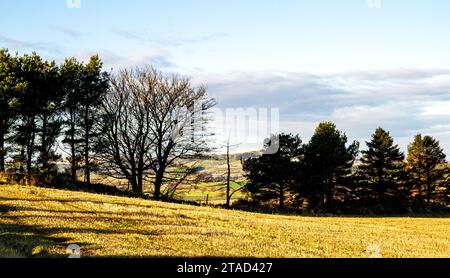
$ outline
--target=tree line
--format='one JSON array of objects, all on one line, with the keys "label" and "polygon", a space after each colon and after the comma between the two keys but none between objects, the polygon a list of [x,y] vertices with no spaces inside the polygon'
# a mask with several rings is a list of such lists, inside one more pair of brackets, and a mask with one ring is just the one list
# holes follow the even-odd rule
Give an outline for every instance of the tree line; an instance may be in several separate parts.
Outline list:
[{"label": "tree line", "polygon": [[369,213],[384,213],[427,212],[431,210],[446,210],[450,204],[450,173],[445,154],[438,141],[430,136],[417,135],[409,146],[406,156],[395,143],[390,133],[381,128],[376,129],[365,149],[360,152],[360,144],[355,141],[349,143],[346,135],[330,122],[325,122],[320,124],[309,142],[304,144],[299,135],[283,134],[271,138],[270,143],[279,145],[279,152],[275,154],[263,154],[258,157],[250,158],[242,161],[244,171],[249,183],[245,186],[253,205],[275,205],[282,209],[287,207],[304,209],[316,212]]},{"label": "tree line", "polygon": [[[59,185],[63,183],[90,185],[93,173],[127,181],[130,191],[141,196],[145,192],[145,184],[155,198],[172,197],[180,184],[192,182],[191,177],[199,170],[193,160],[209,152],[208,133],[209,110],[217,103],[206,94],[205,86],[192,86],[190,79],[175,74],[165,75],[150,66],[112,73],[104,71],[101,59],[95,54],[86,63],[70,57],[60,64],[42,59],[38,54],[12,55],[4,48],[0,53],[0,172],[9,173],[21,182],[30,183],[34,177],[38,182]],[[349,142],[347,136],[332,123],[320,123],[309,143],[303,143],[299,135],[281,134],[272,138],[269,143],[279,146],[277,154],[267,154],[243,160],[242,165],[248,182],[245,187],[252,205],[275,205],[282,209],[288,207],[325,212],[402,212],[419,209],[441,208],[449,205],[450,186],[449,169],[444,152],[438,141],[429,136],[417,135],[409,146],[407,154],[402,153],[388,132],[379,127],[361,152],[359,142]],[[61,176],[57,163],[65,160],[69,162],[68,173]],[[228,176],[228,203],[230,193]]]},{"label": "tree line", "polygon": [[[195,166],[182,161],[208,151],[206,141],[209,135],[204,128],[209,119],[207,111],[215,105],[215,101],[207,96],[204,86],[194,87],[188,79],[177,75],[167,76],[150,67],[139,68],[111,73],[104,71],[102,61],[96,54],[85,63],[73,58],[66,59],[60,66],[54,61],[46,61],[37,54],[13,55],[3,48],[0,52],[0,172],[7,172],[24,177],[30,182],[31,177],[36,177],[41,181],[50,182],[59,176],[57,162],[66,159],[70,164],[68,182],[90,184],[93,172],[127,181],[132,192],[142,195],[145,183],[149,184],[154,197],[159,198],[172,194],[178,185],[186,180],[195,170]],[[84,179],[79,182],[81,172]]]}]

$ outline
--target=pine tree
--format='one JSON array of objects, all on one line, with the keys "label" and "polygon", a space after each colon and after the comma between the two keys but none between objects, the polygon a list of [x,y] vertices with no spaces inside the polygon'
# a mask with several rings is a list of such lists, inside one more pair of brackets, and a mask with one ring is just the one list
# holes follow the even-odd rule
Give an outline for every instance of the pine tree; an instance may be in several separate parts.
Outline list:
[{"label": "pine tree", "polygon": [[383,203],[386,199],[387,195],[391,195],[395,194],[397,183],[400,179],[402,172],[405,156],[399,149],[398,145],[394,145],[394,141],[388,132],[381,128],[378,128],[372,136],[371,141],[366,142],[368,149],[362,152],[362,156],[360,169],[366,178],[371,191],[372,191],[380,203]]},{"label": "pine tree", "polygon": [[446,156],[438,141],[429,136],[423,136],[418,134],[408,148],[408,169],[411,176],[415,181],[418,189],[418,198],[420,202],[423,198],[423,188],[425,185],[426,199],[428,204],[430,204],[434,196],[435,190],[445,179],[445,175],[447,170],[446,161]]},{"label": "pine tree", "polygon": [[12,57],[6,49],[0,49],[0,171],[5,171],[6,149],[6,140],[11,131],[11,128],[17,115],[15,107],[15,100],[18,94],[26,88],[26,83],[18,76],[18,64],[17,57]]},{"label": "pine tree", "polygon": [[41,171],[48,172],[54,167],[53,163],[61,157],[55,150],[57,140],[61,132],[62,126],[62,119],[61,115],[63,102],[63,94],[61,78],[59,69],[54,61],[48,62],[46,61],[43,73],[42,74],[42,90],[40,96],[40,107],[38,115],[39,125],[37,130],[39,134],[39,145],[37,148],[39,155],[37,160]]},{"label": "pine tree", "polygon": [[16,133],[14,136],[14,141],[19,147],[19,153],[16,157],[21,170],[23,173],[25,167],[28,175],[32,175],[32,164],[34,156],[36,152],[37,140],[37,136],[39,131],[38,124],[38,117],[45,102],[45,98],[44,95],[46,91],[45,73],[48,65],[43,61],[41,57],[35,53],[19,57],[20,67],[20,77],[27,82],[28,86],[24,92],[18,96],[18,112],[19,116],[16,122]]},{"label": "pine tree", "polygon": [[80,144],[84,141],[80,138],[81,112],[81,102],[82,86],[81,82],[83,65],[74,58],[65,60],[65,61],[61,67],[60,72],[62,80],[62,88],[64,92],[65,99],[64,101],[65,115],[64,125],[65,129],[64,134],[63,143],[68,145],[69,153],[68,160],[70,164],[71,180],[72,182],[76,182],[77,178],[77,171],[79,167],[79,163],[81,162],[81,155]]},{"label": "pine tree", "polygon": [[100,118],[98,106],[100,106],[109,86],[109,76],[106,72],[102,71],[103,64],[99,57],[96,55],[91,57],[89,62],[83,66],[81,81],[80,110],[81,123],[80,128],[82,154],[84,162],[84,181],[89,184],[92,181],[90,176],[94,163],[91,158],[93,151],[93,146],[99,134],[98,126],[96,124]]},{"label": "pine tree", "polygon": [[302,142],[300,137],[289,134],[282,134],[278,136],[272,136],[268,148],[275,146],[279,147],[278,153],[272,154],[265,153],[261,156],[256,158],[250,158],[242,162],[245,175],[249,181],[245,189],[256,202],[263,202],[276,200],[280,209],[284,209],[286,195],[290,192],[292,192],[295,185],[296,176],[299,170],[299,161],[302,154]]},{"label": "pine tree", "polygon": [[334,203],[335,191],[337,183],[351,172],[352,167],[359,151],[359,143],[355,141],[347,147],[348,140],[346,135],[337,129],[335,124],[328,122],[320,123],[309,143],[305,148],[305,153],[303,161],[303,172],[305,173],[304,182],[305,190],[310,196],[310,207],[314,209],[322,208],[330,211],[334,211]]},{"label": "pine tree", "polygon": [[38,166],[37,169],[42,169],[48,171],[51,167],[50,163],[59,157],[54,148],[60,132],[60,116],[58,112],[61,106],[62,94],[60,87],[59,69],[54,61],[44,61],[36,52],[29,55],[25,55],[18,57],[18,61],[17,74],[22,80],[26,81],[27,85],[23,92],[17,95],[16,99],[17,107],[17,118],[15,122],[15,132],[13,140],[18,148],[19,153],[15,157],[23,173],[25,165],[28,176],[32,175],[33,169],[33,165]]},{"label": "pine tree", "polygon": [[418,191],[417,198],[421,204],[422,203],[424,178],[425,177],[424,168],[424,152],[423,139],[421,134],[415,136],[414,141],[408,146],[407,167],[408,172],[415,184],[414,188],[415,187]]}]

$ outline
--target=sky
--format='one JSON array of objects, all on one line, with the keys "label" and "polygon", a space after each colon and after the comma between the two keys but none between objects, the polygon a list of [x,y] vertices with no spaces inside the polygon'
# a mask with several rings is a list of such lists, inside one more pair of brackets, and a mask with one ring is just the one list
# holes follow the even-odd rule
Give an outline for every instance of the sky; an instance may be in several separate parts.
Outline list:
[{"label": "sky", "polygon": [[[279,132],[299,133],[304,141],[308,141],[318,123],[324,121],[333,121],[350,139],[362,142],[362,149],[376,127],[381,126],[390,132],[404,151],[416,133],[436,136],[450,157],[450,20],[450,1],[444,0],[220,0],[79,0],[39,0],[0,0],[0,46],[22,53],[37,52],[47,58],[59,61],[72,56],[85,60],[91,55],[98,53],[104,61],[106,70],[146,65],[152,65],[168,73],[176,72],[191,77],[194,84],[206,84],[210,96],[216,98],[219,112],[228,109],[279,109]],[[241,145],[240,150],[256,148],[253,143],[261,141],[261,136],[237,132],[233,139]],[[217,141],[223,141],[227,132],[223,129],[217,132]]]}]

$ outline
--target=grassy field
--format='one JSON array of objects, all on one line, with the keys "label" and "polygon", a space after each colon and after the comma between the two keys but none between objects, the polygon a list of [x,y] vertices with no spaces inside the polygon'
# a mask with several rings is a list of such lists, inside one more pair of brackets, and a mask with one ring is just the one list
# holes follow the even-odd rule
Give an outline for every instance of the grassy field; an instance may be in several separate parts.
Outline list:
[{"label": "grassy field", "polygon": [[[203,182],[199,183],[194,186],[190,185],[185,186],[181,186],[177,192],[177,198],[187,201],[193,201],[202,202],[208,199],[209,202],[220,204],[224,204],[226,201],[226,183],[227,163],[225,158],[219,159],[209,159],[197,160],[195,164],[203,169],[199,174],[208,175],[214,179],[218,180],[222,179],[222,181]],[[231,177],[232,181],[237,181],[239,184],[231,182],[231,190],[233,191],[242,187],[243,181],[245,180],[242,168],[241,161],[237,158],[233,156],[230,161],[231,171]],[[236,200],[241,199],[246,195],[241,192],[236,192],[231,199]]]},{"label": "grassy field", "polygon": [[[226,182],[204,182],[197,185],[184,188],[186,189],[181,188],[177,192],[177,198],[188,201],[204,202],[206,199],[210,202],[218,204],[224,204],[226,201]],[[232,200],[238,200],[244,198],[245,194],[241,191],[237,191],[232,197]],[[231,181],[230,186],[232,192],[241,188],[243,182],[240,181],[240,185],[232,182]]]},{"label": "grassy field", "polygon": [[29,187],[21,188],[14,186],[0,186],[0,257],[54,257],[65,256],[66,248],[69,244],[79,244],[84,257],[173,257],[196,256],[253,257],[368,257],[367,247],[371,244],[379,245],[383,257],[450,257],[450,218],[399,218],[315,217],[268,215],[201,207],[171,204],[143,200]]}]

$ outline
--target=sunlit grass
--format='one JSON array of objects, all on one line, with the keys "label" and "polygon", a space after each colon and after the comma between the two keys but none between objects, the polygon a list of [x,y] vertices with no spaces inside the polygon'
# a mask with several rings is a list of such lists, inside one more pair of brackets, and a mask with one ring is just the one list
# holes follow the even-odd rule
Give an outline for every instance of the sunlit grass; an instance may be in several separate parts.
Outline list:
[{"label": "sunlit grass", "polygon": [[367,247],[371,244],[378,244],[384,257],[450,257],[450,218],[405,218],[311,217],[268,215],[203,207],[172,204],[143,200],[38,188],[20,188],[16,186],[0,186],[0,257],[31,256],[34,251],[36,256],[65,256],[66,248],[69,244],[77,244],[81,246],[82,256],[103,257],[148,257],[211,256],[246,257],[367,257]]}]

